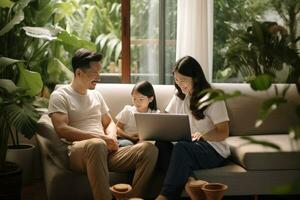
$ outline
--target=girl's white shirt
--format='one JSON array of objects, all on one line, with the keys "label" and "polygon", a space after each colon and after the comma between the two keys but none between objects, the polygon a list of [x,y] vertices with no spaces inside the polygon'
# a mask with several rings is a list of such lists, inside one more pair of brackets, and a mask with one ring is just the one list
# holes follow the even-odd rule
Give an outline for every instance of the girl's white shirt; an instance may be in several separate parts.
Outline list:
[{"label": "girl's white shirt", "polygon": [[[165,110],[165,111],[170,113],[187,114],[189,115],[189,119],[191,131],[191,134],[197,132],[204,133],[204,134],[215,128],[215,124],[217,124],[225,121],[229,121],[229,118],[227,112],[226,106],[224,101],[219,101],[212,104],[204,111],[205,118],[201,120],[197,120],[192,114],[190,107],[190,95],[186,95],[185,99],[181,100],[178,96],[174,95]],[[207,141],[222,157],[227,158],[230,154],[229,145],[224,141],[217,142]]]},{"label": "girl's white shirt", "polygon": [[[127,105],[117,114],[116,119],[123,124],[124,124],[124,131],[130,134],[134,134],[138,133],[138,130],[136,126],[136,122],[135,120],[134,113],[139,113],[136,108],[135,106]],[[147,113],[158,113],[161,111],[157,110],[154,110],[148,109]]]}]

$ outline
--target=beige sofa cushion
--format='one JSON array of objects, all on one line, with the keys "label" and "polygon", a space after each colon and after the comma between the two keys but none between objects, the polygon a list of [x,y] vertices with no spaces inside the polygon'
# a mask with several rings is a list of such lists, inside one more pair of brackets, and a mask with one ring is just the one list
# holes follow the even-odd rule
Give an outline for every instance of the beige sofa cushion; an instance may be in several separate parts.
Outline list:
[{"label": "beige sofa cushion", "polygon": [[58,167],[67,169],[69,166],[69,159],[67,153],[67,145],[61,141],[59,137],[57,135],[51,121],[50,117],[46,114],[45,114],[39,119],[38,123],[38,127],[37,136],[39,140],[39,145],[41,145],[43,150],[44,151],[48,154],[51,159]]},{"label": "beige sofa cushion", "polygon": [[282,150],[277,150],[274,148],[257,144],[249,143],[249,141],[241,138],[240,136],[233,136],[228,138],[227,141],[230,147],[232,155],[234,161],[240,164],[248,170],[274,170],[281,169],[279,170],[292,169],[300,169],[300,150],[296,151],[292,149],[291,144],[290,137],[286,134],[279,134],[275,135],[263,135],[249,136],[252,138],[259,141],[266,141],[278,145]]}]

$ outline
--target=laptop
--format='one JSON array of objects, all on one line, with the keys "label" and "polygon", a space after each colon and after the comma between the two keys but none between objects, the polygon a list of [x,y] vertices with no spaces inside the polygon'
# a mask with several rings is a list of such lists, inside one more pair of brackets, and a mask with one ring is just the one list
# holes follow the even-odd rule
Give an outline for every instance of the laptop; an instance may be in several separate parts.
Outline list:
[{"label": "laptop", "polygon": [[140,139],[144,140],[167,141],[192,141],[190,128],[188,115],[184,114],[157,113],[135,113],[134,115],[135,117],[137,128],[139,131],[139,135]]}]

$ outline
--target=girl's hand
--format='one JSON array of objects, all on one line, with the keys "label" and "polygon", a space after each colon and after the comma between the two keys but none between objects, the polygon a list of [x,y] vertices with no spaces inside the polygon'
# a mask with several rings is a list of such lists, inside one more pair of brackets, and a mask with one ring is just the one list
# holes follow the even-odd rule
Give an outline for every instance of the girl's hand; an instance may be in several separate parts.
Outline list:
[{"label": "girl's hand", "polygon": [[199,132],[196,132],[192,134],[192,141],[196,141],[203,140],[203,135],[205,135]]}]

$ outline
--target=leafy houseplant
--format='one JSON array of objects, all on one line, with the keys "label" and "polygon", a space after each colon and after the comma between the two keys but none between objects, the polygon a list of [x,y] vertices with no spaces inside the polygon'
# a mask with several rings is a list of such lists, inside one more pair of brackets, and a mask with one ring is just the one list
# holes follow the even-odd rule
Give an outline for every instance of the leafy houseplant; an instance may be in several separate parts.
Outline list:
[{"label": "leafy houseplant", "polygon": [[[262,22],[254,21],[250,27],[246,30],[237,30],[235,37],[229,45],[226,55],[226,65],[235,71],[241,73],[242,77],[247,81],[252,81],[256,76],[267,74],[273,78],[272,82],[280,82],[295,83],[300,93],[300,80],[298,79],[300,75],[300,59],[298,50],[291,45],[300,39],[299,38],[295,41],[291,41],[288,33],[285,28],[279,25],[275,22]],[[281,76],[285,73],[285,76]]]},{"label": "leafy houseplant", "polygon": [[[228,67],[240,73],[246,82],[250,83],[251,88],[255,91],[266,91],[272,87],[275,89],[275,95],[263,102],[260,108],[255,127],[259,127],[272,111],[276,110],[280,106],[287,103],[286,94],[290,87],[290,84],[295,84],[299,95],[300,95],[300,61],[299,50],[295,48],[295,43],[300,40],[300,37],[296,38],[295,41],[290,41],[288,33],[283,27],[274,22],[260,22],[254,21],[251,27],[246,30],[241,30],[237,31],[234,39],[229,46],[226,56],[226,63]],[[207,95],[200,99],[199,107],[208,105],[216,101],[228,99],[242,94],[237,91],[232,94],[226,94],[222,91],[214,89],[206,90]],[[300,123],[289,127],[289,134],[293,150],[299,151],[300,135]],[[288,193],[294,191],[299,191],[300,185],[300,179],[298,181],[275,188],[275,192]],[[249,137],[241,137],[250,143],[259,144],[265,146],[271,147],[277,150],[281,150],[280,147],[267,141],[259,141]],[[275,83],[282,82],[288,83],[280,93]],[[298,101],[295,111],[300,122],[300,105]],[[286,75],[283,80],[280,72],[286,71]]]},{"label": "leafy houseplant", "polygon": [[39,115],[36,111],[33,105],[35,98],[27,94],[25,90],[21,88],[16,86],[11,80],[5,79],[0,79],[0,95],[1,93],[0,102],[0,128],[1,132],[0,155],[0,170],[4,170],[5,166],[5,160],[8,146],[7,144],[9,136],[11,137],[14,146],[16,147],[21,144],[19,144],[19,139],[18,132],[22,133],[26,138],[31,139],[33,136],[37,128],[37,120],[39,119]]}]

